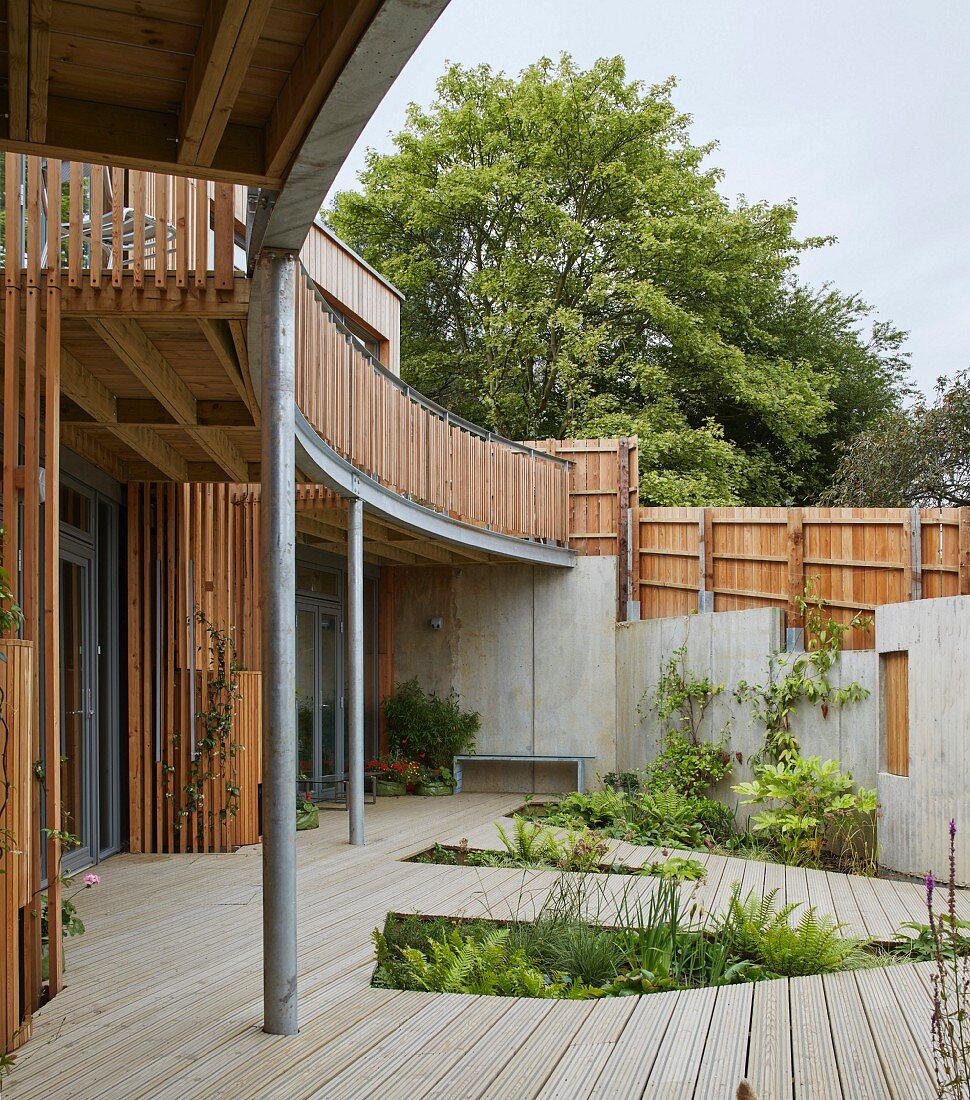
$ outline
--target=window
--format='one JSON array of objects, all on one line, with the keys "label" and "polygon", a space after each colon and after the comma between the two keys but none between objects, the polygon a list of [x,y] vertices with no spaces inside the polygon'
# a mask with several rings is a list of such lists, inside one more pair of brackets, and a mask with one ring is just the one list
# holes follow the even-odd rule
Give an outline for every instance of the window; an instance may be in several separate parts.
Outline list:
[{"label": "window", "polygon": [[334,570],[329,570],[297,561],[296,586],[298,591],[322,597],[329,597],[334,599],[338,598],[338,573]]}]

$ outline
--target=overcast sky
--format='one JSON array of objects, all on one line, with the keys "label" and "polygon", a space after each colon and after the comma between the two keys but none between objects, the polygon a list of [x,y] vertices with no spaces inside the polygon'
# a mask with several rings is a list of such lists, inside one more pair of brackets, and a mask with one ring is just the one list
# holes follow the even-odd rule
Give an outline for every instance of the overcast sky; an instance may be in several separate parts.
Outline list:
[{"label": "overcast sky", "polygon": [[388,150],[410,100],[427,105],[446,62],[486,63],[512,74],[538,58],[568,51],[584,66],[601,56],[623,55],[629,76],[655,83],[673,74],[679,81],[675,104],[693,117],[695,142],[719,141],[711,160],[727,172],[722,188],[729,197],[798,201],[801,234],[835,234],[839,243],[806,258],[802,274],[815,285],[830,279],[843,291],[859,292],[886,319],[909,331],[913,381],[929,392],[936,378],[970,365],[970,143],[967,132],[970,121],[970,3],[958,0],[564,0],[452,0],[379,109],[338,178],[336,188],[352,187],[367,146]]}]

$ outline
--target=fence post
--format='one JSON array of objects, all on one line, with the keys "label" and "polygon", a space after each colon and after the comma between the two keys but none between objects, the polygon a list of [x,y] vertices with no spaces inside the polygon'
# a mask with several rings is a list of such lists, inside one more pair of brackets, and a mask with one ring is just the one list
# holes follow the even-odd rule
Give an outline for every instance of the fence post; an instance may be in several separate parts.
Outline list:
[{"label": "fence post", "polygon": [[617,621],[627,621],[631,590],[630,531],[629,522],[629,440],[621,437],[618,441],[618,483],[617,538],[618,596]]},{"label": "fence post", "polygon": [[922,538],[921,511],[919,507],[915,507],[910,510],[909,533],[910,586],[909,599],[914,601],[922,599]]},{"label": "fence post", "polygon": [[698,612],[705,613],[714,612],[714,596],[713,517],[710,508],[700,508],[698,512]]},{"label": "fence post", "polygon": [[803,508],[790,508],[787,515],[788,596],[787,601],[786,649],[791,652],[804,647],[804,616],[799,607],[798,600],[805,591]]},{"label": "fence post", "polygon": [[959,595],[970,595],[970,508],[960,507],[959,515]]}]

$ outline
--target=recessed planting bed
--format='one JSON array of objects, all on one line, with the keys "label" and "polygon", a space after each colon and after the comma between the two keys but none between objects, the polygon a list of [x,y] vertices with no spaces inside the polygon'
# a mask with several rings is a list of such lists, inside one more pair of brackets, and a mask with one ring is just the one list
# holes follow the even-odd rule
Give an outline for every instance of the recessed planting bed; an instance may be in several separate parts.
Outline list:
[{"label": "recessed planting bed", "polygon": [[[647,898],[630,889],[612,900],[609,920],[588,918],[591,875],[562,874],[536,919],[518,921],[389,915],[383,930],[375,930],[376,960],[373,985],[384,988],[503,996],[583,999],[651,993],[827,973],[927,959],[933,950],[931,938],[917,926],[909,926],[898,941],[882,944],[846,935],[833,918],[799,904],[777,905],[777,892],[742,897],[737,883],[723,915],[703,914],[675,883],[661,880]],[[970,954],[970,939],[960,938],[957,951]]]}]

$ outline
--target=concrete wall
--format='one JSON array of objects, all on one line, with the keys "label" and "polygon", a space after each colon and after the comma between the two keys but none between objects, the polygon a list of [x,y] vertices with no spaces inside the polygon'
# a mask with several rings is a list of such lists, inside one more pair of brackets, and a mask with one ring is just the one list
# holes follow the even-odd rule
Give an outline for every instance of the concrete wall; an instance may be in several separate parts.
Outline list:
[{"label": "concrete wall", "polygon": [[[737,702],[732,695],[739,682],[764,683],[772,673],[772,658],[784,660],[784,618],[777,608],[722,613],[621,624],[617,629],[617,760],[620,768],[637,768],[656,758],[659,748],[660,721],[648,710],[664,663],[687,639],[687,669],[725,687],[708,709],[701,733],[710,740],[727,726],[730,752],[742,754],[729,777],[716,787],[713,795],[733,806],[738,804],[730,785],[753,777],[747,761],[763,744],[764,729],[752,723],[750,704]],[[845,652],[830,674],[830,682],[837,687],[856,681],[871,691],[870,697],[861,703],[829,708],[826,716],[817,708],[804,704],[793,717],[793,729],[804,754],[838,758],[860,785],[875,787],[878,712],[876,655],[868,651]],[[646,720],[637,713],[637,703],[646,695]]]},{"label": "concrete wall", "polygon": [[[616,557],[580,557],[572,570],[556,570],[522,565],[396,570],[394,672],[396,682],[417,677],[426,690],[457,690],[464,705],[482,713],[478,752],[594,755],[589,774],[614,770],[616,758],[615,623]],[[575,770],[567,766],[495,765],[475,764],[465,771],[466,790],[561,791],[575,787]],[[431,629],[431,618],[443,619],[441,630]]]},{"label": "concrete wall", "polygon": [[[949,820],[956,819],[958,829],[957,876],[960,883],[970,883],[970,787],[967,780],[970,761],[970,693],[967,689],[967,670],[970,659],[970,597],[949,597],[881,607],[876,612],[877,652],[907,651],[909,668],[909,777],[891,775],[879,770],[878,789],[883,815],[879,826],[881,863],[893,868],[919,874],[932,870],[939,878],[947,874]],[[885,738],[883,730],[879,740],[880,768],[885,769]]]}]

